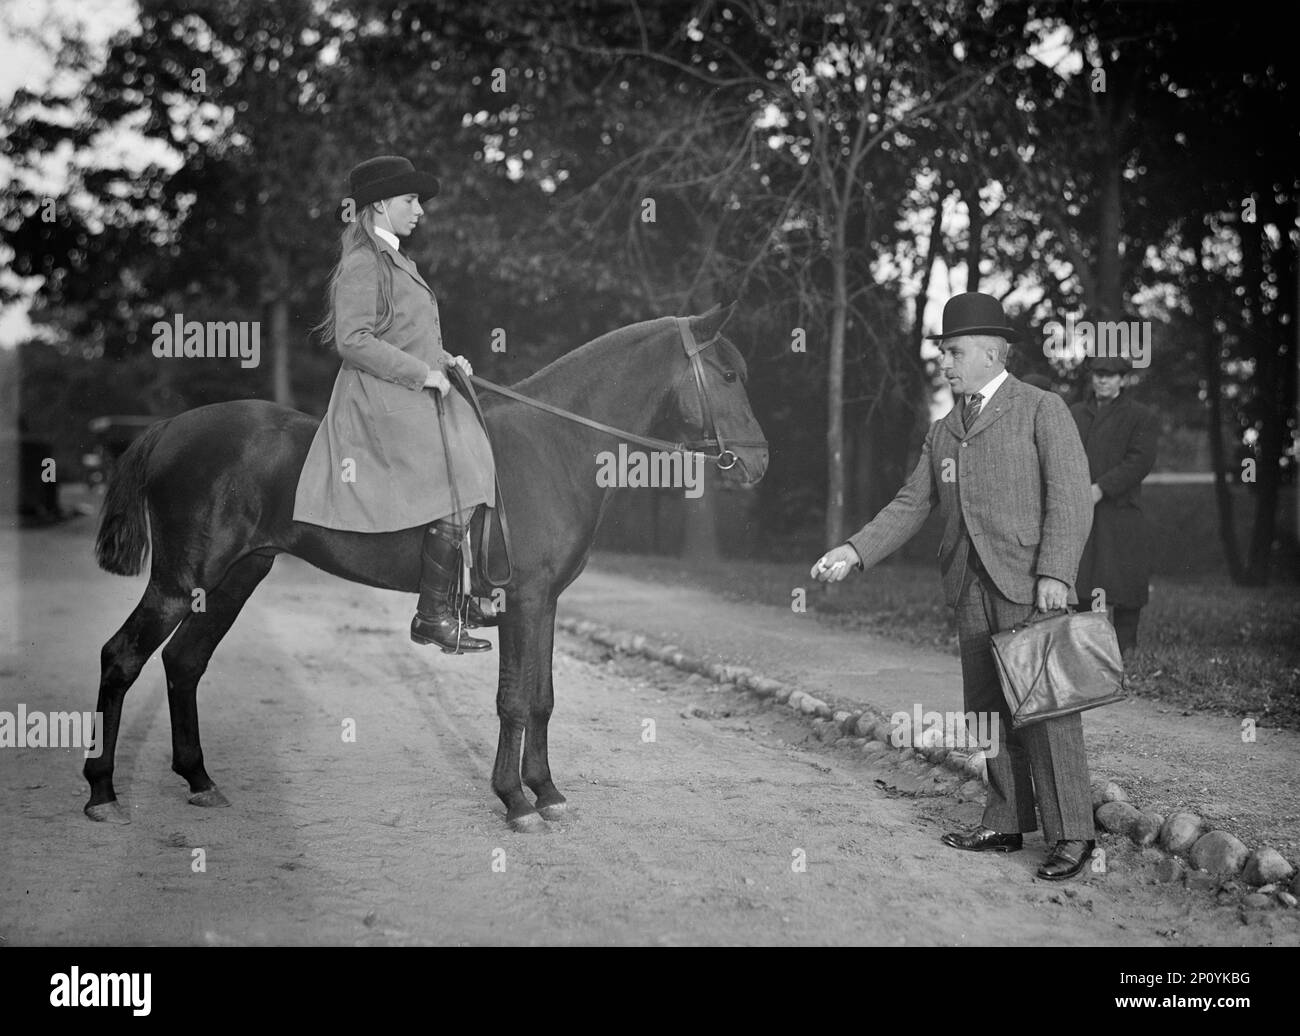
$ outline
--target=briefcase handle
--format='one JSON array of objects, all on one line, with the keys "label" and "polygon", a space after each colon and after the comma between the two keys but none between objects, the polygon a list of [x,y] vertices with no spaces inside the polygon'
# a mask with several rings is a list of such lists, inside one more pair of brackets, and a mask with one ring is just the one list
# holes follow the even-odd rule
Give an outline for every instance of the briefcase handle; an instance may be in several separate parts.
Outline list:
[{"label": "briefcase handle", "polygon": [[1018,632],[1032,625],[1071,613],[1069,606],[1061,608],[1044,611],[1035,607],[1030,616],[1023,621],[1012,626],[1007,632]]}]

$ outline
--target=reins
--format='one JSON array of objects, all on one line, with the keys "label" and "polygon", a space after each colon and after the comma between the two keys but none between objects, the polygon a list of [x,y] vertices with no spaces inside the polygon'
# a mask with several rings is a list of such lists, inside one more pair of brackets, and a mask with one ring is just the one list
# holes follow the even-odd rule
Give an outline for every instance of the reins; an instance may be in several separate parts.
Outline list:
[{"label": "reins", "polygon": [[[738,457],[723,441],[718,432],[704,378],[703,365],[699,354],[714,343],[716,337],[698,345],[687,317],[675,317],[675,321],[684,350],[689,360],[700,400],[703,439],[678,442],[633,433],[556,406],[475,375],[467,376],[453,367],[449,372],[453,380],[466,380],[465,393],[486,433],[487,423],[471,384],[572,422],[577,423],[622,440],[660,451],[702,456],[715,462],[720,470],[730,470],[738,461]],[[496,482],[497,505],[493,510],[501,527],[506,573],[503,577],[495,577],[489,572],[492,513],[485,514],[478,552],[480,573],[492,586],[506,586],[512,580],[513,568],[510,558],[510,538],[499,478]],[[731,446],[767,448],[767,440],[731,440]],[[697,447],[717,449],[715,455]]]},{"label": "reins", "polygon": [[[550,404],[472,374],[469,379],[475,385],[564,419],[621,439],[659,451],[702,455],[715,462],[720,470],[728,470],[737,464],[738,457],[723,441],[718,433],[704,379],[703,366],[699,354],[714,343],[716,337],[701,345],[697,343],[687,317],[676,317],[675,322],[693,373],[701,406],[702,430],[708,437],[703,439],[675,442],[655,437],[639,435]],[[731,446],[767,448],[767,440],[731,440]],[[698,447],[717,448],[716,456]]]},{"label": "reins", "polygon": [[471,375],[469,380],[477,386],[552,414],[565,419],[643,446],[675,452],[693,452],[687,448],[685,443],[676,443],[661,439],[635,434],[558,407],[475,375]]}]

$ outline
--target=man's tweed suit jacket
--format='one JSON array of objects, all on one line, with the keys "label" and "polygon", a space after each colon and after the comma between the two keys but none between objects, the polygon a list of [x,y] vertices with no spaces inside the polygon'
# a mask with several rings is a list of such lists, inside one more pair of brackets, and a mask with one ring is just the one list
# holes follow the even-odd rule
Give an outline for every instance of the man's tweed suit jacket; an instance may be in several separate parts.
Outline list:
[{"label": "man's tweed suit jacket", "polygon": [[1072,417],[1061,397],[1008,376],[978,415],[971,430],[962,430],[961,401],[929,428],[917,467],[893,500],[849,540],[867,568],[894,552],[918,531],[937,504],[945,524],[939,555],[946,601],[955,607],[961,590],[969,546],[973,544],[991,579],[1004,597],[1018,604],[1033,604],[1036,577],[1053,577],[1073,588],[1079,562],[1093,520],[1088,461]]}]

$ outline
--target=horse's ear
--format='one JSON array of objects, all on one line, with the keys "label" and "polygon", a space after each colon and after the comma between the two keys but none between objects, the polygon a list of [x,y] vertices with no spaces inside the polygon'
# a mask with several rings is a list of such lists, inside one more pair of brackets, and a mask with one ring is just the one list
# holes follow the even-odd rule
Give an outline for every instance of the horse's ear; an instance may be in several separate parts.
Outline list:
[{"label": "horse's ear", "polygon": [[693,318],[691,322],[697,338],[702,342],[707,341],[715,337],[732,316],[738,303],[734,301],[725,306],[716,305],[705,313]]}]

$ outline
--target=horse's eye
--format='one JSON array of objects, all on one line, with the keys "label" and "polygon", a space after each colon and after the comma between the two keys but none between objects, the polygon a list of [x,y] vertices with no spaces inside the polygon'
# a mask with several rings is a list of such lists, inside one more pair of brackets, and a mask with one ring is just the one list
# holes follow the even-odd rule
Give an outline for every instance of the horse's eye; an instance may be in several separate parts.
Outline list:
[{"label": "horse's eye", "polygon": [[736,380],[736,374],[734,370],[729,369],[724,372],[723,378],[726,382],[731,383]]}]

